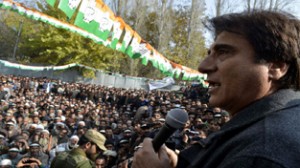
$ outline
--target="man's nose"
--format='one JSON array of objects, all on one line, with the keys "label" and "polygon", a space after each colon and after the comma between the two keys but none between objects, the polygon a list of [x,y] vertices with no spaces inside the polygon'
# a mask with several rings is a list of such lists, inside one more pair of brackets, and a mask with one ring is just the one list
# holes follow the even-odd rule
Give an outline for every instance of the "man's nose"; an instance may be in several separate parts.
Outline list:
[{"label": "man's nose", "polygon": [[199,64],[198,71],[202,73],[208,73],[216,70],[216,65],[214,59],[210,56],[208,56]]}]

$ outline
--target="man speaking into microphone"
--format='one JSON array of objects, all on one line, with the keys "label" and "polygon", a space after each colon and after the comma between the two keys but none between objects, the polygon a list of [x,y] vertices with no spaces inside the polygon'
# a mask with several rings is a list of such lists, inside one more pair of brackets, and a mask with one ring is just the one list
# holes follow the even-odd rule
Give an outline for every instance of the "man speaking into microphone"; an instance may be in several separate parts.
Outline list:
[{"label": "man speaking into microphone", "polygon": [[163,145],[156,153],[151,139],[145,139],[142,148],[135,153],[133,161],[133,168],[165,168],[169,167],[208,168],[294,168],[300,166],[300,126],[299,122],[300,112],[300,20],[290,14],[282,12],[257,10],[251,10],[246,12],[228,14],[210,19],[206,25],[215,35],[215,40],[208,51],[208,55],[199,66],[199,71],[207,74],[207,81],[209,85],[209,105],[213,107],[220,107],[231,114],[232,119],[223,125],[219,131],[209,135],[206,139],[180,152],[178,156]]}]

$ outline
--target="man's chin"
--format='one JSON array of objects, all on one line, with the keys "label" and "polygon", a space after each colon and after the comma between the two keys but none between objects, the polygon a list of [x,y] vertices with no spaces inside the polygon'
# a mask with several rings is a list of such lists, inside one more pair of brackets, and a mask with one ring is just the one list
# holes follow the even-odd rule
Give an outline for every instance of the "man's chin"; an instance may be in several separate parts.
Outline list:
[{"label": "man's chin", "polygon": [[212,107],[219,107],[220,103],[219,104],[216,98],[217,97],[210,97],[209,101],[209,105]]},{"label": "man's chin", "polygon": [[87,154],[87,156],[91,161],[95,162],[98,155],[99,154]]}]

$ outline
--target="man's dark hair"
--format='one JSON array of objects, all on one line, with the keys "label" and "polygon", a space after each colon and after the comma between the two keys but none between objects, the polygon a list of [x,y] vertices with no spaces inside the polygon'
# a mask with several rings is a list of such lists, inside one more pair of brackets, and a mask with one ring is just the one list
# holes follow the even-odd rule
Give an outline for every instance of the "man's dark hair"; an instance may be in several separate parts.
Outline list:
[{"label": "man's dark hair", "polygon": [[79,147],[80,146],[84,145],[89,142],[92,142],[90,140],[83,135],[84,136],[81,136],[78,142]]},{"label": "man's dark hair", "polygon": [[296,90],[300,90],[300,69],[299,71],[300,63],[300,21],[294,16],[288,13],[275,11],[254,10],[250,12],[234,13],[216,17],[209,20],[206,26],[208,29],[214,31],[215,37],[224,31],[239,34],[247,39],[253,47],[256,54],[256,59],[258,63],[269,62],[280,62],[285,63],[290,66],[287,72],[278,82],[280,88],[292,88]]}]

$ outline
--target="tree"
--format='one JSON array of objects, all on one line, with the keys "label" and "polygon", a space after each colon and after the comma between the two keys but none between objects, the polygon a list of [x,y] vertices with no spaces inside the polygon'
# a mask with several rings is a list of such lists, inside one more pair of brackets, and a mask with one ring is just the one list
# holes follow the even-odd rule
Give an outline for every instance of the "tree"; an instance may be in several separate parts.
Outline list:
[{"label": "tree", "polygon": [[205,56],[206,52],[205,44],[205,40],[203,36],[203,31],[204,27],[203,26],[202,21],[204,17],[204,1],[192,0],[192,3],[190,13],[190,17],[188,25],[188,52],[187,56],[189,61],[187,63],[188,66],[195,69],[197,68],[200,61]]},{"label": "tree", "polygon": [[1,21],[0,22],[0,51],[1,49],[0,58],[3,59],[10,59],[12,56],[13,49],[15,42],[16,34],[15,30],[14,30],[8,26],[5,22],[5,20],[7,17],[9,11],[6,11],[0,10]]},{"label": "tree", "polygon": [[[102,45],[97,44],[91,40],[66,30],[56,28],[50,25],[29,19],[26,18],[16,13],[8,11],[8,15],[4,18],[2,18],[2,25],[7,28],[2,30],[1,36],[8,36],[4,33],[8,31],[15,32],[18,28],[18,24],[20,20],[24,20],[24,23],[21,40],[19,44],[18,57],[18,61],[25,63],[36,63],[44,65],[62,65],[72,63],[77,63],[89,66],[95,68],[109,71],[118,69],[120,65],[115,65],[112,60],[124,59],[124,54],[115,51]],[[66,20],[65,15],[60,11],[49,6],[44,6],[42,3],[37,5],[42,12],[60,19],[61,20]],[[13,39],[10,45],[12,45],[14,40]],[[14,33],[6,33],[9,34],[16,34]]]},{"label": "tree", "polygon": [[253,0],[247,0],[245,6],[246,10],[249,12],[254,9],[264,9],[277,11],[280,10],[291,10],[292,5],[294,5],[296,1],[294,0],[288,0],[290,1],[282,0],[259,0],[261,1]]},{"label": "tree", "polygon": [[[14,12],[7,10],[0,10],[0,27],[1,25],[0,34],[0,39],[3,49],[1,53],[2,57],[2,59],[8,59],[6,60],[17,61],[13,57],[14,48],[18,39],[22,40],[22,37],[26,37],[30,34],[35,34],[38,27],[35,26],[36,21],[26,18]],[[18,49],[16,58],[18,59],[22,54]],[[18,38],[18,31],[22,31],[22,36]],[[24,22],[22,28],[20,28],[20,22]]]}]

